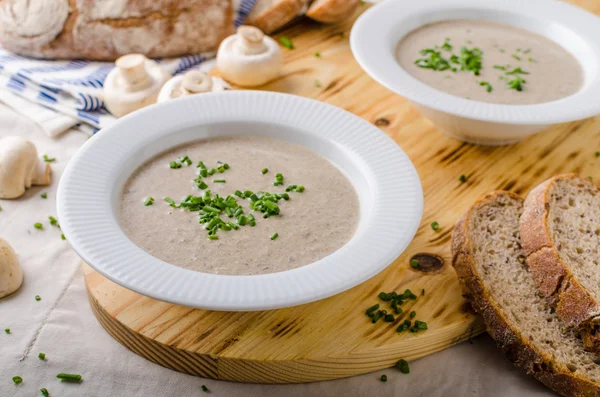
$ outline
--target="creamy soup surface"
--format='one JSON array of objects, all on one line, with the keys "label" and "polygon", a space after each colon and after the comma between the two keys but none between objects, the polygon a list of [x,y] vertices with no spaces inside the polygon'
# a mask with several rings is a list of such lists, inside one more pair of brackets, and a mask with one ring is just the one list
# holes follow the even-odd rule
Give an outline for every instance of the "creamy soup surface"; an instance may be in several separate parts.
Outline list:
[{"label": "creamy soup surface", "polygon": [[[359,204],[358,197],[351,183],[337,168],[326,159],[306,148],[279,140],[260,137],[229,137],[206,139],[181,146],[160,154],[141,166],[124,185],[120,207],[120,219],[123,230],[134,243],[156,257],[174,265],[201,272],[235,275],[252,275],[277,272],[296,268],[321,259],[339,249],[353,237],[359,221]],[[201,160],[208,169],[220,166],[218,162],[227,163],[230,169],[202,178],[213,195],[226,197],[238,190],[259,191],[282,194],[289,185],[305,186],[303,192],[289,191],[289,201],[281,199],[276,203],[280,208],[280,214],[264,220],[262,212],[249,210],[250,199],[237,198],[237,203],[242,206],[245,216],[252,213],[256,219],[256,226],[245,225],[231,231],[217,230],[218,240],[208,240],[208,231],[198,220],[203,211],[195,212],[169,206],[163,199],[169,197],[179,204],[187,195],[202,196],[205,190],[199,189],[194,181],[200,170],[197,165]],[[170,162],[186,155],[194,162],[177,169],[170,168]],[[282,186],[273,186],[277,173],[283,174],[284,182]],[[236,223],[236,217],[230,218],[223,212],[219,218]],[[152,205],[143,205],[148,196],[155,198]],[[264,168],[269,169],[266,174],[261,173]],[[214,180],[226,180],[215,184]],[[271,239],[276,232],[279,237]]]},{"label": "creamy soup surface", "polygon": [[[453,20],[426,25],[410,33],[398,43],[396,54],[397,60],[404,69],[415,78],[437,89],[456,96],[478,101],[502,104],[534,104],[548,102],[569,96],[577,92],[583,86],[584,76],[582,68],[574,56],[554,42],[540,35],[518,28],[507,25],[475,20]],[[461,53],[461,47],[465,47],[468,52],[478,48],[481,52],[481,68],[478,75],[468,70],[461,70],[460,64],[450,60],[453,54],[459,62],[462,54],[468,56],[473,53]],[[420,59],[426,59],[418,63],[423,66],[428,66],[433,52],[422,54],[427,49],[437,52],[441,58],[448,61],[450,68],[443,70],[444,61],[434,60],[438,69],[418,66],[415,62]]]}]

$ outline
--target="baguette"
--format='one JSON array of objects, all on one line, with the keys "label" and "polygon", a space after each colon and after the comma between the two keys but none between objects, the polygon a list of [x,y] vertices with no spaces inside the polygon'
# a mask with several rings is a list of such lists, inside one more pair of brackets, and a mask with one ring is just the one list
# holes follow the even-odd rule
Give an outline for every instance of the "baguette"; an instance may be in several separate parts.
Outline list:
[{"label": "baguette", "polygon": [[233,8],[230,0],[2,0],[0,4],[0,43],[7,49],[17,54],[39,58],[83,58],[95,60],[112,60],[129,53],[140,53],[150,57],[169,57],[215,50],[223,39],[233,33]]},{"label": "baguette", "polygon": [[582,338],[586,348],[596,353],[600,353],[600,270],[598,266],[600,259],[600,192],[590,181],[582,179],[573,174],[567,174],[553,177],[532,190],[525,201],[524,213],[520,225],[521,236],[531,272],[540,290],[547,298],[565,324],[576,329]]},{"label": "baguette", "polygon": [[310,6],[306,12],[306,16],[316,21],[324,23],[337,23],[349,17],[356,9],[360,3],[360,0],[315,0]]},{"label": "baguette", "polygon": [[453,263],[467,297],[475,310],[482,315],[489,333],[513,364],[528,374],[532,375],[551,389],[565,396],[600,396],[600,365],[596,364],[596,357],[585,350],[574,332],[566,329],[556,314],[552,312],[546,300],[538,291],[535,283],[527,268],[525,253],[520,246],[519,229],[519,219],[522,212],[523,199],[508,192],[495,192],[482,198],[465,213],[454,229],[452,240]]},{"label": "baguette", "polygon": [[246,21],[246,24],[257,27],[265,33],[269,34],[286,25],[300,14],[308,3],[309,0],[257,0]]}]

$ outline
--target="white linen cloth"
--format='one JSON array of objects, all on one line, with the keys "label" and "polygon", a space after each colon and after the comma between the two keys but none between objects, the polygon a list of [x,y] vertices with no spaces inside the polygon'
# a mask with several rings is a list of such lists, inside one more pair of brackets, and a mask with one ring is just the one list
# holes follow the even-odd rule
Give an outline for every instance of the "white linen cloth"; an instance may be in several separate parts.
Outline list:
[{"label": "white linen cloth", "polygon": [[[114,66],[114,62],[99,62],[83,60],[43,60],[24,57],[9,52],[0,47],[0,83],[1,91],[0,100],[25,116],[35,121],[48,136],[56,136],[72,127],[77,127],[90,135],[102,128],[108,126],[116,120],[105,108],[103,100],[103,81]],[[183,56],[177,58],[156,60],[169,74],[176,75],[194,68],[200,68],[204,62],[213,58],[215,53],[207,53]],[[234,0],[234,27],[241,26],[257,0]],[[35,105],[23,106],[25,100]],[[205,65],[203,70],[208,71],[211,66]]]}]

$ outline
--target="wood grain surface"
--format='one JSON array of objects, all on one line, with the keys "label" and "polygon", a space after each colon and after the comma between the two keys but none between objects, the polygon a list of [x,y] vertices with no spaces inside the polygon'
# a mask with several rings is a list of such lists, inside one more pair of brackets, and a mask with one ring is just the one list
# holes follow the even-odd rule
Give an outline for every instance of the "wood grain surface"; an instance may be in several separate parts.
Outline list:
[{"label": "wood grain surface", "polygon": [[[482,194],[495,189],[504,189],[523,194],[548,177],[563,172],[574,172],[586,177],[598,178],[600,159],[593,154],[600,149],[600,118],[559,125],[517,144],[503,147],[485,147],[459,142],[443,135],[405,100],[383,88],[364,73],[352,57],[348,41],[352,20],[342,24],[325,26],[304,19],[279,34],[293,39],[295,50],[284,49],[285,69],[283,76],[262,89],[290,93],[321,100],[348,110],[370,121],[395,140],[414,162],[423,184],[425,199],[424,216],[416,237],[404,253],[379,275],[355,288],[325,300],[296,307],[271,311],[238,313],[205,311],[173,305],[148,298],[122,288],[85,266],[85,279],[92,308],[100,323],[113,337],[136,353],[161,365],[183,372],[205,377],[247,382],[292,383],[339,378],[378,370],[393,365],[399,358],[410,360],[430,354],[467,339],[483,331],[482,322],[468,310],[450,262],[450,243],[452,227],[462,213]],[[405,313],[416,310],[417,318],[427,322],[430,328],[425,332],[396,334],[395,327],[406,317],[399,317],[395,323],[371,323],[363,311],[377,301],[379,291],[403,291],[407,288],[419,293],[424,288],[425,295],[405,305]],[[410,259],[416,254],[428,254],[440,258],[441,268],[414,269],[409,266]],[[600,14],[600,0],[582,0],[573,2]],[[430,226],[433,221],[439,222],[441,228],[435,232]],[[465,183],[458,181],[461,174],[468,176]],[[362,6],[355,17],[367,7]]]}]

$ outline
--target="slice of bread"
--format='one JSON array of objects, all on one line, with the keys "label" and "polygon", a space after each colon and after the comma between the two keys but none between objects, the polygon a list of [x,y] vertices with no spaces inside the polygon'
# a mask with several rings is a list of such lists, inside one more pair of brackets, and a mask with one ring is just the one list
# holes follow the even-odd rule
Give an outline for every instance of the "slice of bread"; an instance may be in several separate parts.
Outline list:
[{"label": "slice of bread", "polygon": [[541,292],[545,295],[560,317],[567,326],[576,328],[582,338],[586,348],[596,353],[600,353],[600,204],[600,191],[589,181],[572,174],[566,174],[551,178],[531,191],[525,201],[524,212],[520,225],[521,238],[531,272]]},{"label": "slice of bread", "polygon": [[257,0],[245,23],[254,26],[262,30],[264,33],[269,34],[284,26],[300,14],[307,4],[309,0]]},{"label": "slice of bread", "polygon": [[482,198],[465,213],[454,229],[452,241],[453,263],[467,297],[476,311],[482,315],[489,333],[513,363],[527,374],[531,374],[550,388],[565,396],[600,396],[600,365],[596,363],[596,356],[584,350],[580,341],[573,332],[566,329],[556,314],[552,312],[546,300],[539,292],[526,264],[526,256],[520,245],[519,222],[523,207],[523,199],[508,192],[494,192]]},{"label": "slice of bread", "polygon": [[351,15],[360,3],[360,0],[315,0],[310,6],[305,15],[314,20],[324,23],[334,23],[342,21]]}]

